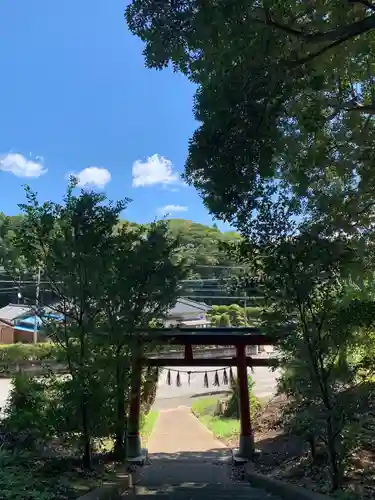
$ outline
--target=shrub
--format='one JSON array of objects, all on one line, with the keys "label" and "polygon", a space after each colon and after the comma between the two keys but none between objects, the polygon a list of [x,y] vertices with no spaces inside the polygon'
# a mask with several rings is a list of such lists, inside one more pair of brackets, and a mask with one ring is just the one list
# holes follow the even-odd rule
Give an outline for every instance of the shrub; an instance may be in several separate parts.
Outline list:
[{"label": "shrub", "polygon": [[141,400],[142,414],[147,415],[155,401],[158,379],[158,369],[153,369],[143,376],[142,381]]},{"label": "shrub", "polygon": [[[240,419],[239,410],[239,400],[238,381],[237,380],[232,384],[231,391],[232,391],[227,406],[225,410],[224,416],[228,418],[233,418]],[[248,376],[248,381],[249,395],[251,416],[254,417],[260,409],[260,402],[253,393],[253,387],[254,383],[251,376]]]},{"label": "shrub", "polygon": [[212,325],[217,327],[222,326],[230,326],[239,327],[249,325],[254,325],[258,323],[264,308],[254,305],[244,308],[237,304],[232,304],[230,305],[213,306],[211,311],[208,314]]},{"label": "shrub", "polygon": [[[81,379],[68,376],[63,377],[51,375],[40,377],[35,377],[17,373],[12,382],[12,387],[8,401],[4,411],[5,417],[2,423],[3,430],[8,437],[7,440],[11,446],[24,447],[30,449],[57,436],[72,445],[76,445],[81,426],[79,410],[81,391],[77,386]],[[86,381],[88,394],[89,426],[91,436],[95,439],[105,439],[114,434],[114,425],[116,414],[116,389],[113,383],[113,374],[107,369],[103,370],[99,363]],[[148,414],[155,400],[157,381],[157,371],[154,370],[142,379],[141,404],[142,419]]]},{"label": "shrub", "polygon": [[18,374],[12,381],[13,386],[4,412],[5,418],[2,423],[6,433],[10,433],[13,437],[12,441],[14,445],[26,448],[34,447],[38,441],[48,438],[50,427],[46,419],[46,408],[48,397],[47,392],[47,388],[43,381],[28,377],[22,374]]},{"label": "shrub", "polygon": [[46,343],[31,344],[15,343],[17,344],[0,345],[0,364],[20,363],[26,361],[45,361],[49,360],[54,361],[61,361],[64,357],[63,350],[57,345],[51,342]]},{"label": "shrub", "polygon": [[77,497],[74,490],[54,476],[46,475],[40,470],[39,462],[34,457],[24,451],[20,452],[11,451],[0,447],[0,477],[1,491],[0,496],[1,500],[70,500]]},{"label": "shrub", "polygon": [[[45,442],[55,436],[68,440],[75,441],[80,428],[80,421],[78,413],[79,403],[78,399],[81,393],[77,388],[78,381],[69,377],[56,377],[52,375],[47,377],[32,377],[22,374],[17,374],[13,380],[11,393],[5,409],[5,415],[3,426],[5,432],[16,438],[16,442],[22,447],[33,448],[40,442]],[[98,380],[93,380],[89,388],[91,394],[90,401],[90,427],[93,437],[107,437],[111,432],[110,428],[113,418],[113,407],[109,392],[108,385],[98,383]]]}]

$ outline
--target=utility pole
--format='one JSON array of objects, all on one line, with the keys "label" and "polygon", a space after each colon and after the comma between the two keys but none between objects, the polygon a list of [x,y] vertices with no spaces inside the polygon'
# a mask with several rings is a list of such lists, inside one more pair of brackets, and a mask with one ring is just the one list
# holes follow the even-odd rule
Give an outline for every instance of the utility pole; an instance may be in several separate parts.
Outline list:
[{"label": "utility pole", "polygon": [[244,302],[244,312],[245,322],[245,326],[248,326],[247,315],[247,301],[245,297]]},{"label": "utility pole", "polygon": [[19,274],[18,282],[18,286],[17,299],[17,303],[20,304],[20,301],[22,297],[21,290],[21,277]]},{"label": "utility pole", "polygon": [[37,322],[39,310],[39,300],[40,288],[41,274],[41,270],[39,266],[38,270],[37,281],[36,289],[35,310],[34,333],[33,331],[33,343],[36,344],[38,340],[38,322]]}]

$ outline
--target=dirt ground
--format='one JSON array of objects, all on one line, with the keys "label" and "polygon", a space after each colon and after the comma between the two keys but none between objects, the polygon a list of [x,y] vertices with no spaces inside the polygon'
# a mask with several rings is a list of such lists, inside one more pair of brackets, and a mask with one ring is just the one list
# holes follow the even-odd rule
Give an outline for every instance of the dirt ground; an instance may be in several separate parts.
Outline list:
[{"label": "dirt ground", "polygon": [[[254,465],[255,470],[323,493],[328,493],[329,489],[328,463],[323,455],[320,463],[313,466],[311,461],[306,443],[296,436],[284,434],[279,424],[282,408],[285,403],[285,398],[277,397],[269,401],[265,406],[254,424],[254,430],[256,446],[260,451],[260,455]],[[365,444],[352,455],[351,462],[345,482],[345,490],[349,494],[348,498],[359,498],[365,500],[375,499],[375,413],[370,412],[366,432]],[[230,446],[237,447],[237,439],[226,443]]]}]

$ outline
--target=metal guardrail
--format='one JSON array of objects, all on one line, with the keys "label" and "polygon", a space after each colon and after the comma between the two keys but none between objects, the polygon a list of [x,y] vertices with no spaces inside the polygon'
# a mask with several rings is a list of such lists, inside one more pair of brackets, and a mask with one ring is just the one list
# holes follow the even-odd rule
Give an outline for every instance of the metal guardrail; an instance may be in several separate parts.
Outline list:
[{"label": "metal guardrail", "polygon": [[[62,363],[46,360],[37,360],[29,361],[25,360],[17,363],[0,363],[0,377],[4,378],[21,372],[26,374],[29,373],[46,373],[51,371],[63,374],[68,372],[67,366]],[[216,348],[194,349],[194,359],[206,359],[229,358],[233,358],[236,354],[236,349],[231,347],[218,347]],[[174,350],[172,351],[162,351],[148,357],[152,359],[160,358],[167,359],[184,359],[184,350]],[[260,353],[256,352],[256,346],[247,346],[247,355],[254,357],[268,357],[269,353]]]},{"label": "metal guardrail", "polygon": [[[216,348],[194,349],[193,352],[194,357],[198,359],[208,359],[226,357],[230,358],[236,356],[236,349],[233,347],[218,347]],[[154,359],[158,357],[169,359],[173,358],[175,359],[184,358],[184,350],[170,350],[168,351],[158,352],[157,354],[153,354],[148,356],[149,358]],[[252,356],[257,355],[258,351],[257,346],[247,346],[247,355]]]}]

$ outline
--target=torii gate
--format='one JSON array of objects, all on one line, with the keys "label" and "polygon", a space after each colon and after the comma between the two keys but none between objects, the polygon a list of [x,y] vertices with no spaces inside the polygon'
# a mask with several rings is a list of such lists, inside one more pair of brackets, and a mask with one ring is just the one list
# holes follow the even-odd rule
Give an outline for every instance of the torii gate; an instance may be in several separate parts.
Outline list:
[{"label": "torii gate", "polygon": [[[250,411],[250,401],[249,396],[247,367],[271,367],[277,365],[277,359],[273,358],[263,359],[254,359],[246,355],[246,346],[276,345],[287,332],[280,332],[276,335],[261,333],[260,329],[255,327],[225,328],[177,328],[150,329],[139,331],[139,340],[133,354],[131,397],[129,415],[128,451],[130,459],[135,459],[141,456],[140,427],[141,393],[141,375],[143,367],[147,366],[158,367],[170,366],[175,367],[191,366],[236,367],[237,371],[240,405],[240,438],[238,455],[242,458],[250,460],[254,457],[254,439]],[[155,342],[161,344],[184,345],[184,358],[163,359],[159,357],[151,358],[144,356],[144,345],[150,342]],[[193,345],[235,346],[236,356],[232,358],[198,359],[193,357]]]}]

